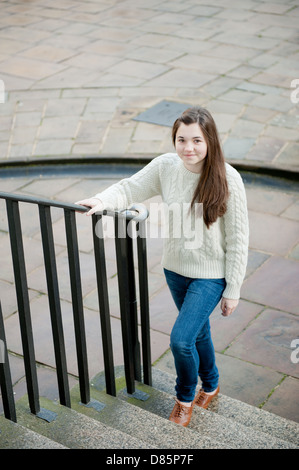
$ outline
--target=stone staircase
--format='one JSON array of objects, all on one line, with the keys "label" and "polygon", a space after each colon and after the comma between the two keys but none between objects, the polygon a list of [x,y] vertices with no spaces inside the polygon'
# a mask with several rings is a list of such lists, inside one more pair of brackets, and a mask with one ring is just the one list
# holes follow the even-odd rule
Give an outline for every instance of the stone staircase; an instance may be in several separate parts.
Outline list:
[{"label": "stone staircase", "polygon": [[190,424],[186,429],[167,420],[174,404],[174,376],[153,367],[153,388],[137,382],[135,396],[126,394],[123,367],[116,367],[117,397],[108,396],[105,391],[104,373],[98,374],[91,382],[91,401],[87,406],[80,403],[79,387],[73,388],[71,392],[72,405],[71,409],[45,398],[41,398],[41,407],[48,411],[49,417],[48,421],[30,414],[26,396],[16,403],[18,423],[12,423],[0,415],[0,449],[143,449],[294,449],[299,447],[299,424],[220,394],[206,411],[195,406]]}]

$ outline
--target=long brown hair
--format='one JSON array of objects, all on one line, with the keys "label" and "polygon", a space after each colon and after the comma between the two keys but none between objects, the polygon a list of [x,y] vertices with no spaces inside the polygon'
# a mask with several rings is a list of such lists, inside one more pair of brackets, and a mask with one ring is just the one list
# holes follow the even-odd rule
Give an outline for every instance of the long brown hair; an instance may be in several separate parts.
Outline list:
[{"label": "long brown hair", "polygon": [[203,204],[203,217],[207,228],[226,212],[228,195],[228,186],[226,176],[225,162],[216,125],[213,118],[207,109],[200,107],[192,107],[183,112],[181,116],[174,122],[172,130],[172,139],[175,147],[177,131],[181,124],[189,125],[194,123],[198,123],[204,135],[207,145],[207,155],[203,162],[203,168],[196,188],[192,197],[191,207],[197,202]]}]

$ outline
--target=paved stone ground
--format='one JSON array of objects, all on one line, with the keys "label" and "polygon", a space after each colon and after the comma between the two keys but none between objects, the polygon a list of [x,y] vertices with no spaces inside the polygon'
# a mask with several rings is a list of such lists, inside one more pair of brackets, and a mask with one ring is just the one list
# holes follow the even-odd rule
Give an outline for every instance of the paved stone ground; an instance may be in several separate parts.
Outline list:
[{"label": "paved stone ground", "polygon": [[228,159],[259,165],[298,169],[298,104],[299,99],[298,38],[299,0],[276,0],[272,2],[224,0],[171,0],[100,0],[96,1],[66,0],[55,1],[43,0],[2,0],[1,5],[0,32],[0,72],[7,94],[5,105],[0,106],[0,160],[38,159],[53,156],[83,156],[90,155],[127,156],[154,155],[171,149],[168,128],[132,121],[133,117],[164,99],[182,103],[204,105],[214,114]]},{"label": "paved stone ground", "polygon": [[[224,0],[209,2],[198,0],[105,1],[53,0],[12,1],[2,0],[1,5],[0,30],[0,77],[6,89],[5,103],[0,104],[0,163],[10,163],[93,156],[124,157],[151,157],[171,149],[170,128],[132,120],[138,115],[164,99],[180,103],[205,105],[213,113],[219,129],[228,162],[255,166],[263,166],[298,171],[298,82],[298,1],[289,0],[271,2]],[[291,361],[291,341],[298,338],[298,235],[299,231],[298,194],[293,187],[254,184],[246,183],[250,216],[251,236],[249,266],[238,311],[229,319],[223,319],[216,310],[212,317],[213,333],[224,393],[299,422],[298,390],[299,366]],[[57,397],[53,370],[54,358],[52,349],[46,341],[51,336],[37,215],[31,206],[22,205],[24,237],[32,313],[35,332],[41,392],[52,398]],[[71,174],[44,177],[29,176],[25,173],[19,178],[7,178],[1,173],[1,190],[34,194],[71,202],[94,193],[112,182],[113,175],[107,179]],[[20,397],[26,390],[20,342],[4,202],[0,200],[1,297],[8,337],[16,396]],[[154,361],[168,350],[170,329],[176,314],[159,265],[161,240],[149,239],[149,277],[151,301],[151,321]],[[78,225],[91,376],[102,368],[100,331],[95,289],[90,225],[87,218],[79,216]],[[61,294],[71,381],[75,382],[76,369],[63,221],[60,211],[53,210],[57,260],[61,281]],[[113,332],[116,345],[120,337],[113,244],[110,240],[107,251]],[[173,371],[172,359],[167,352],[158,365]],[[116,348],[116,363],[122,363],[121,348]]]}]

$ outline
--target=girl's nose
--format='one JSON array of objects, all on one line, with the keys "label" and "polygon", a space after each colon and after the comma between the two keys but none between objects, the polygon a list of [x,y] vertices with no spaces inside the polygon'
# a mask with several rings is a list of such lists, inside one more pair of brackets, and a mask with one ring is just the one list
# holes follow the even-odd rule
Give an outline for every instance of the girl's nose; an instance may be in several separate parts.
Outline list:
[{"label": "girl's nose", "polygon": [[193,143],[191,142],[187,142],[186,145],[186,150],[193,150]]}]

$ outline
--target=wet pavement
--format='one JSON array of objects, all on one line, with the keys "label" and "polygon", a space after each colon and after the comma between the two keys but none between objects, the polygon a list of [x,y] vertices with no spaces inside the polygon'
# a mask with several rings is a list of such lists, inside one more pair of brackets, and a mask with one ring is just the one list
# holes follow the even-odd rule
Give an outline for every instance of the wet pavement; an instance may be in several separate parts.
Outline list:
[{"label": "wet pavement", "polygon": [[[298,153],[298,82],[298,24],[299,6],[297,1],[264,2],[224,0],[206,3],[201,1],[74,1],[5,1],[1,3],[0,34],[0,77],[6,89],[5,103],[0,103],[0,190],[39,196],[70,202],[92,195],[137,168],[115,170],[114,162],[152,158],[163,152],[172,151],[169,127],[133,120],[140,114],[163,100],[206,106],[214,115],[222,140],[227,161],[240,168],[265,168],[289,172],[294,178],[288,180],[259,176],[251,172],[244,172],[250,219],[250,249],[247,273],[237,311],[228,319],[221,316],[218,308],[213,314],[211,321],[223,393],[299,422],[299,350],[298,308],[299,250],[299,210],[297,177],[299,164]],[[21,211],[40,389],[44,395],[57,399],[48,305],[37,207],[22,203]],[[176,314],[160,265],[162,239],[149,238],[148,253],[152,351],[152,359],[163,369],[174,370],[169,352],[169,336]],[[0,201],[0,240],[1,260],[0,291],[16,397],[26,394],[26,388],[4,201]],[[99,372],[103,367],[90,218],[78,214],[77,219],[90,370],[90,377]],[[52,211],[70,382],[75,384],[77,372],[63,215],[58,208]],[[114,239],[107,241],[106,252],[116,364],[122,364]],[[77,168],[69,163],[101,160],[105,157],[109,167]],[[24,169],[18,165],[24,162],[52,162],[51,168]],[[11,165],[9,175],[4,165]]]}]

